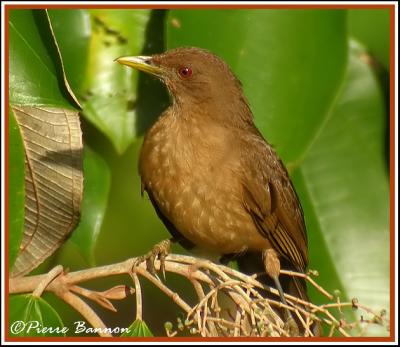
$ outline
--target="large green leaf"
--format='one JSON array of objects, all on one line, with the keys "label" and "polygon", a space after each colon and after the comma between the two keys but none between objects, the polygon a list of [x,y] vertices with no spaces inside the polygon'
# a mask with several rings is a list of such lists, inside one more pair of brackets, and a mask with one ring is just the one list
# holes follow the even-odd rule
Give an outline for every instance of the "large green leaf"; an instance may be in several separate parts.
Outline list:
[{"label": "large green leaf", "polygon": [[138,73],[132,69],[122,68],[113,61],[121,55],[139,55],[142,50],[145,36],[145,30],[150,14],[150,10],[48,10],[49,16],[63,61],[66,76],[83,107],[83,115],[110,139],[118,153],[123,153],[136,137],[136,114],[135,105],[137,93],[136,89]]},{"label": "large green leaf", "polygon": [[348,22],[349,34],[361,42],[366,46],[368,52],[380,61],[380,63],[389,71],[390,57],[390,9],[350,9],[348,15]]},{"label": "large green leaf", "polygon": [[11,270],[18,253],[23,234],[24,226],[24,201],[25,197],[24,168],[24,151],[20,131],[11,108],[10,107],[8,118],[9,127],[8,132],[9,143],[8,150],[9,161],[8,162],[8,172],[9,182],[8,186],[9,206],[9,216],[7,217],[9,221],[9,243],[8,247],[9,265],[9,269]]},{"label": "large green leaf", "polygon": [[85,181],[80,223],[72,235],[70,239],[78,248],[86,260],[91,266],[95,266],[94,250],[102,224],[107,204],[110,185],[110,171],[105,161],[97,154],[86,145],[84,153],[84,167]]},{"label": "large green leaf", "polygon": [[268,139],[275,147],[286,163],[294,162],[300,159],[311,140],[320,127],[325,118],[342,78],[346,61],[346,48],[345,11],[339,10],[174,10],[169,13],[167,28],[167,48],[182,46],[197,46],[209,49],[225,59],[241,81],[255,117],[256,123]]},{"label": "large green leaf", "polygon": [[[302,199],[305,203],[305,215],[310,217],[309,231],[311,235],[310,245],[311,267],[321,269],[322,283],[332,289],[341,285],[347,298],[358,297],[360,301],[378,310],[389,307],[389,186],[387,169],[384,155],[385,141],[385,116],[381,90],[370,67],[362,58],[366,51],[353,42],[351,58],[341,93],[335,104],[330,117],[308,152],[295,177],[296,186]],[[317,228],[312,230],[310,226]]]},{"label": "large green leaf", "polygon": [[74,92],[80,97],[84,94],[82,89],[85,78],[85,74],[87,67],[87,61],[91,31],[91,27],[90,16],[87,10],[79,9],[68,10],[66,9],[49,9],[47,12],[50,24],[55,37],[62,58],[65,74],[70,85]]},{"label": "large green leaf", "polygon": [[44,299],[30,295],[16,295],[9,298],[9,313],[10,326],[9,328],[10,336],[28,337],[66,336],[65,334],[68,329],[64,327],[62,320],[58,314]]},{"label": "large green leaf", "polygon": [[68,108],[72,108],[63,85],[59,81],[58,76],[57,59],[52,45],[52,41],[44,42],[44,38],[50,38],[49,33],[47,20],[43,15],[43,11],[35,10],[24,10],[14,9],[9,11],[9,40],[10,44],[9,48],[10,68],[9,72],[10,94],[10,102],[15,105],[36,106],[54,106]]}]

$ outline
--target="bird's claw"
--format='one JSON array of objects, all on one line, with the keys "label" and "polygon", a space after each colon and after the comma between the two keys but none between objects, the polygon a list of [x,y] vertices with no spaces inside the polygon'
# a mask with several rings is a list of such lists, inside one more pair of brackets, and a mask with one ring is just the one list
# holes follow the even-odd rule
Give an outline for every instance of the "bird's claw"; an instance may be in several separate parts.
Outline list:
[{"label": "bird's claw", "polygon": [[164,280],[166,279],[165,272],[165,258],[170,252],[171,241],[168,239],[162,241],[158,243],[146,254],[137,258],[134,263],[134,267],[145,261],[147,270],[154,276],[158,278],[154,264],[157,257],[160,262],[160,270],[162,271]]}]

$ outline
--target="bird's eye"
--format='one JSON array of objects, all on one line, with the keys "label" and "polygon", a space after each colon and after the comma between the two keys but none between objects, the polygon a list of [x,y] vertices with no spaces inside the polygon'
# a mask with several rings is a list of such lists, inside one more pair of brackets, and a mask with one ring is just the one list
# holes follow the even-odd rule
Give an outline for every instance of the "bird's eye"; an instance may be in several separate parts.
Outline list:
[{"label": "bird's eye", "polygon": [[188,67],[180,67],[178,71],[180,77],[183,78],[187,78],[191,77],[192,73],[192,69]]}]

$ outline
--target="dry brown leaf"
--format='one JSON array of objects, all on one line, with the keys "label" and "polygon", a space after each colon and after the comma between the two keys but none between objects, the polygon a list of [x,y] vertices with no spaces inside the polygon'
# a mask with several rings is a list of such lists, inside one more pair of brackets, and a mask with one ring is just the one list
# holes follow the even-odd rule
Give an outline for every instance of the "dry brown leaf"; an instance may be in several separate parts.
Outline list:
[{"label": "dry brown leaf", "polygon": [[117,285],[105,291],[98,293],[100,294],[104,297],[108,299],[116,300],[120,300],[124,299],[135,292],[135,289],[131,287],[124,285]]},{"label": "dry brown leaf", "polygon": [[25,149],[25,225],[23,238],[18,256],[15,262],[11,275],[12,277],[21,276],[29,272],[35,268],[60,247],[65,239],[76,226],[79,220],[79,214],[83,192],[82,145],[82,135],[78,112],[60,108],[17,106],[12,106],[13,111],[20,129]]}]

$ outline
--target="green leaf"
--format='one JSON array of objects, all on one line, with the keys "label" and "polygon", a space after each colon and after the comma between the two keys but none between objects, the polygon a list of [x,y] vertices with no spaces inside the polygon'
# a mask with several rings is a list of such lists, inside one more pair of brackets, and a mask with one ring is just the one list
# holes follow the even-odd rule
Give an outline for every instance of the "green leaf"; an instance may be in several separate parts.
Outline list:
[{"label": "green leaf", "polygon": [[[143,48],[146,26],[150,16],[150,10],[80,10],[49,10],[49,15],[61,54],[66,74],[83,107],[83,116],[93,124],[109,138],[119,154],[123,153],[126,149],[136,138],[136,111],[134,105],[136,101],[138,72],[115,63],[115,59],[123,55],[139,55]],[[77,55],[73,54],[76,49],[80,50]],[[77,48],[74,42],[78,43]]]},{"label": "green leaf", "polygon": [[167,48],[182,46],[196,46],[208,49],[220,56],[227,62],[242,82],[245,93],[249,100],[257,125],[282,158],[287,163],[299,160],[322,124],[342,79],[346,62],[346,19],[344,10],[173,10],[169,13],[167,25]]},{"label": "green leaf", "polygon": [[144,321],[138,319],[133,322],[129,328],[129,332],[125,332],[120,336],[123,337],[152,337],[153,335],[152,333]]},{"label": "green leaf", "polygon": [[9,244],[8,248],[9,264],[9,270],[11,270],[17,256],[23,235],[24,227],[24,202],[25,198],[24,163],[25,156],[20,131],[10,106],[8,119],[9,121],[8,138],[9,136],[8,153],[9,158],[8,165],[8,175],[9,179],[8,190],[9,201],[8,199],[9,215]]},{"label": "green leaf", "polygon": [[56,53],[53,47],[47,20],[42,10],[32,10],[12,9],[9,13],[9,45],[10,67],[9,73],[10,85],[10,102],[15,105],[54,106],[62,107],[71,109],[72,108],[65,90],[60,88],[58,67],[56,65],[58,61]]},{"label": "green leaf", "polygon": [[350,35],[365,45],[368,52],[378,59],[388,71],[390,66],[390,9],[353,9],[348,11],[348,26]]},{"label": "green leaf", "polygon": [[73,233],[70,239],[78,248],[86,260],[91,266],[95,266],[94,250],[96,246],[97,239],[101,229],[107,205],[110,185],[110,171],[105,161],[97,154],[86,145],[84,152],[84,173],[85,177],[83,198],[80,223]]},{"label": "green leaf", "polygon": [[356,297],[364,304],[376,310],[389,309],[389,182],[384,153],[385,143],[385,113],[381,90],[370,67],[362,58],[366,51],[352,41],[352,50],[344,84],[328,120],[308,152],[303,162],[294,176],[294,182],[303,203],[310,239],[311,267],[320,270],[321,276],[319,282],[329,290],[340,287],[343,297],[349,299]]},{"label": "green leaf", "polygon": [[68,10],[66,9],[49,9],[47,11],[51,26],[59,48],[63,63],[66,77],[73,91],[81,97],[83,92],[82,89],[85,78],[91,31],[91,25],[90,16],[87,10],[79,9]]},{"label": "green leaf", "polygon": [[18,295],[9,297],[9,317],[10,325],[9,330],[10,336],[28,337],[60,336],[64,336],[68,329],[64,327],[62,320],[56,311],[42,298],[34,297],[31,295]]}]

